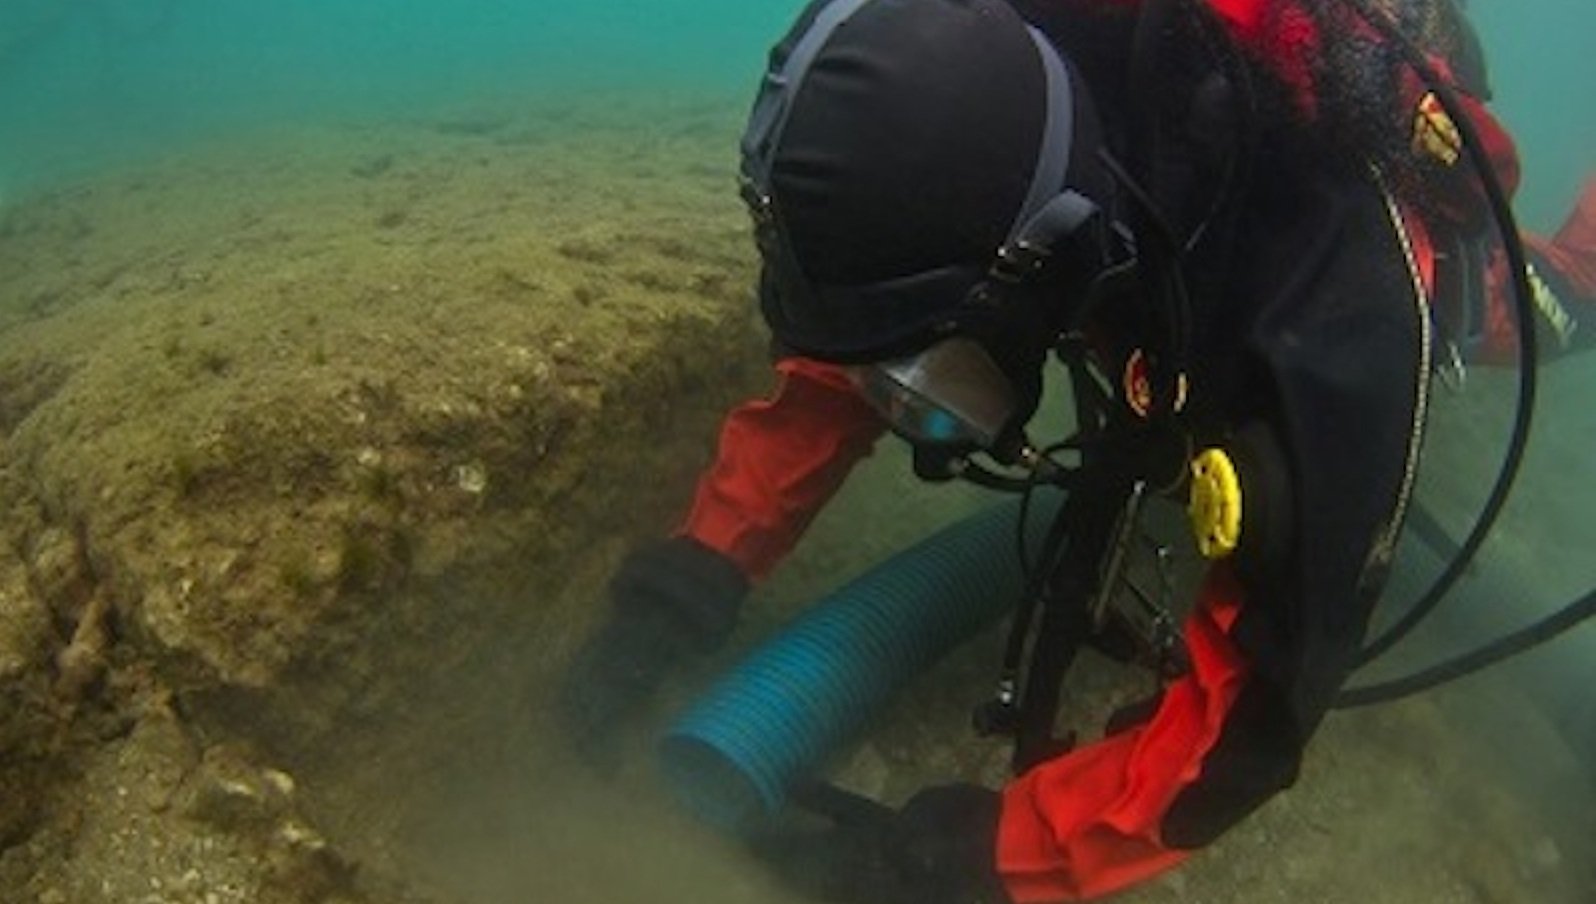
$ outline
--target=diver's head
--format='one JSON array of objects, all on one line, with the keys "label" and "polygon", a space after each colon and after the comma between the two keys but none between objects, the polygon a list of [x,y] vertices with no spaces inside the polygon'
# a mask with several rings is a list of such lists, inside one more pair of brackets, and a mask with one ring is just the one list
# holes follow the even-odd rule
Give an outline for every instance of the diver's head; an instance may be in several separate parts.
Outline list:
[{"label": "diver's head", "polygon": [[858,365],[863,387],[900,431],[918,440],[949,436],[978,448],[990,448],[1000,431],[1020,427],[1034,410],[1045,353],[1072,314],[1071,300],[1104,265],[1104,239],[1099,207],[1109,184],[1096,157],[1099,130],[1090,101],[1068,62],[1003,0],[817,0],[774,51],[743,142],[743,192],[755,219],[763,266],[760,291],[763,313],[779,345],[810,357]]}]

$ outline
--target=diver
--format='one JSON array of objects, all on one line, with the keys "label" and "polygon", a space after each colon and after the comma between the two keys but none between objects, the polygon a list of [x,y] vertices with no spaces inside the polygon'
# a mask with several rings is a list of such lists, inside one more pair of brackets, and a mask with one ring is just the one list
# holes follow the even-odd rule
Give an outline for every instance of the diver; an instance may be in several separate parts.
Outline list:
[{"label": "diver", "polygon": [[[1425,274],[1433,294],[1444,375],[1460,379],[1467,364],[1510,365],[1517,364],[1517,323],[1509,265],[1500,236],[1479,217],[1455,210],[1452,215],[1416,228],[1421,258],[1434,258],[1434,267]],[[1579,327],[1596,313],[1596,175],[1588,178],[1561,230],[1552,238],[1524,232],[1537,334],[1543,361],[1593,345],[1592,329]],[[1393,14],[1449,74],[1456,90],[1483,105],[1495,96],[1484,46],[1461,0],[1387,0]],[[1415,114],[1414,148],[1429,159],[1429,166],[1456,167],[1460,138],[1432,97],[1425,97]],[[1515,184],[1519,179],[1512,141],[1482,120],[1486,140],[1506,183]]]},{"label": "diver", "polygon": [[[962,782],[923,789],[887,819],[759,840],[754,848],[781,875],[817,898],[862,902],[1056,901],[1100,897],[1170,869],[1295,781],[1305,747],[1352,669],[1392,557],[1413,482],[1434,361],[1429,286],[1434,254],[1414,236],[1482,220],[1479,178],[1415,137],[1416,123],[1447,124],[1355,0],[814,0],[773,50],[742,144],[741,184],[762,262],[758,300],[774,340],[776,389],[731,411],[679,531],[627,555],[611,582],[612,613],[576,656],[560,690],[559,712],[576,742],[593,756],[614,755],[622,720],[638,711],[670,670],[725,643],[751,586],[776,568],[854,466],[888,430],[913,445],[917,473],[934,480],[975,472],[977,456],[1030,482],[1068,478],[1068,558],[1049,594],[1068,595],[1093,580],[1124,502],[1144,488],[1190,495],[1210,570],[1185,620],[1181,647],[1155,696],[1118,716],[1102,739],[1076,747],[1033,730],[1052,721],[1045,692],[1020,700],[1014,778],[1000,792]],[[1083,421],[1078,463],[1057,463],[1027,435],[1046,368],[1062,362],[1072,376]],[[1474,100],[1463,109],[1512,182],[1517,162],[1506,135]]]},{"label": "diver", "polygon": [[1583,316],[1583,321],[1592,321],[1592,327],[1574,338],[1580,347],[1588,347],[1596,338],[1588,334],[1596,330],[1596,172],[1587,178],[1568,215],[1558,231],[1550,237],[1527,235],[1526,240],[1533,266],[1547,290]]},{"label": "diver", "polygon": [[[1541,337],[1542,361],[1596,347],[1596,175],[1588,176],[1562,226],[1550,237],[1526,232],[1523,237],[1531,270],[1536,328]],[[1466,347],[1458,353],[1463,361],[1488,365],[1508,365],[1516,362],[1516,318],[1512,312],[1508,264],[1498,242],[1487,243],[1481,265],[1484,271],[1474,294],[1467,295],[1455,309],[1463,323],[1456,328]]]},{"label": "diver", "polygon": [[[1456,214],[1419,237],[1436,245],[1432,288],[1446,374],[1460,375],[1467,364],[1502,366],[1517,363],[1516,319],[1508,260],[1499,237],[1476,218]],[[1596,344],[1591,327],[1580,329],[1596,312],[1596,178],[1590,177],[1556,236],[1523,235],[1542,362]],[[1395,18],[1449,71],[1457,90],[1483,104],[1495,97],[1483,44],[1461,0],[1402,0],[1393,3]],[[1418,113],[1414,142],[1442,161],[1456,161],[1458,135],[1429,103]],[[1510,156],[1504,154],[1498,166],[1511,166]],[[1509,145],[1495,142],[1498,151]]]}]

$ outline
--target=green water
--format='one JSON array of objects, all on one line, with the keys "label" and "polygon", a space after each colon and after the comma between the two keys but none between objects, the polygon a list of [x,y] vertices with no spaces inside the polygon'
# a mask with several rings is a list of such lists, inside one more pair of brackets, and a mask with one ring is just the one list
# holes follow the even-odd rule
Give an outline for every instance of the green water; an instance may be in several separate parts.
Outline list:
[{"label": "green water", "polygon": [[766,45],[795,7],[787,3],[698,2],[639,0],[599,3],[554,3],[547,0],[363,0],[259,2],[252,0],[8,0],[0,6],[0,184],[15,190],[40,180],[152,154],[219,131],[305,118],[335,116],[400,116],[431,104],[582,94],[596,88],[743,93],[759,72]]},{"label": "green water", "polygon": [[1581,178],[1596,171],[1596,5],[1585,0],[1475,0],[1469,7],[1487,49],[1496,94],[1495,109],[1518,140],[1526,174],[1518,204],[1526,227],[1541,229],[1556,228]]},{"label": "green water", "polygon": [[[740,96],[750,90],[768,44],[799,5],[788,0],[624,0],[602,3],[555,3],[548,0],[280,0],[8,0],[0,6],[0,185],[14,192],[39,180],[162,150],[214,131],[291,118],[345,114],[401,115],[420,104],[527,95],[578,94],[594,87],[674,88]],[[1491,57],[1500,113],[1520,139],[1528,173],[1520,204],[1528,225],[1551,227],[1596,149],[1596,5],[1584,0],[1476,0],[1472,9]]]}]

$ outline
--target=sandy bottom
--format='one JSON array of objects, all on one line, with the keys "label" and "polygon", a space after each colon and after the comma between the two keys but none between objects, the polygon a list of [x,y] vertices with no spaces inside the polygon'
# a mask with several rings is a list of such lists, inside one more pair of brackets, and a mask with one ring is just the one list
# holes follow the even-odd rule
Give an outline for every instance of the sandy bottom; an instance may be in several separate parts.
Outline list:
[{"label": "sandy bottom", "polygon": [[[1569,902],[1591,900],[1595,788],[1589,768],[1517,690],[1475,681],[1402,703],[1333,715],[1319,734],[1299,783],[1178,870],[1114,899],[1129,902]],[[422,809],[405,849],[442,857],[426,867],[439,887],[484,904],[533,898],[579,902],[665,900],[790,902],[802,900],[771,884],[741,850],[688,821],[660,789],[648,731],[637,732],[637,761],[613,778],[598,781],[582,766],[531,752],[487,768],[467,767],[465,784],[442,784],[436,806]],[[988,691],[1003,634],[996,630],[958,653],[903,693],[871,737],[843,755],[832,775],[848,787],[899,802],[923,784],[959,779],[1001,783],[1008,750],[1002,743],[970,738],[968,712]],[[790,608],[823,591],[838,574],[853,574],[873,557],[855,542],[864,523],[872,537],[910,542],[918,531],[980,503],[966,494],[911,495],[906,461],[890,449],[873,461],[820,523],[791,568],[754,601],[753,626],[740,635],[751,644]],[[1109,710],[1145,692],[1145,676],[1089,655],[1071,676],[1068,693],[1079,711],[1065,719],[1089,738]],[[673,686],[654,731],[719,668],[707,667],[702,675]],[[548,773],[528,776],[517,764],[551,762]],[[543,739],[530,740],[528,750],[544,750]]]},{"label": "sandy bottom", "polygon": [[[730,174],[739,104],[678,98],[592,116],[576,105],[509,114],[492,110],[373,125],[320,127],[201,150],[0,215],[0,387],[0,428],[51,454],[28,417],[66,373],[109,349],[130,375],[82,405],[158,407],[147,395],[188,386],[194,436],[236,397],[213,387],[278,379],[309,400],[329,385],[408,386],[430,374],[439,400],[480,372],[559,365],[571,347],[600,356],[635,333],[637,318],[667,318],[672,297],[736,297],[751,265]],[[428,755],[363,748],[357,758],[323,750],[324,767],[300,781],[301,805],[360,878],[352,884],[272,885],[270,900],[508,902],[797,902],[730,841],[692,822],[666,798],[652,769],[652,732],[721,668],[830,586],[981,502],[972,492],[915,485],[901,450],[883,447],[818,522],[796,557],[752,602],[734,650],[670,686],[653,724],[636,729],[636,758],[610,777],[573,760],[538,716],[475,727],[451,744],[452,723],[417,717],[404,727]],[[1516,688],[1474,681],[1398,705],[1332,716],[1313,748],[1300,783],[1180,870],[1116,899],[1131,902],[1588,902],[1596,899],[1596,775]],[[106,733],[73,754],[84,764],[71,807],[55,800],[28,834],[0,842],[0,872],[18,879],[0,903],[250,901],[252,853],[171,811],[171,793],[194,767],[194,750],[147,720],[132,734]],[[1001,781],[1002,747],[967,737],[967,711],[986,694],[1001,637],[985,636],[913,685],[838,770],[844,782],[896,801],[923,784],[957,779]],[[1113,665],[1089,657],[1071,678],[1082,727],[1142,686]],[[1536,519],[1520,511],[1501,568],[1520,576],[1537,561]],[[1559,558],[1547,595],[1567,584],[1583,553]],[[581,335],[563,333],[560,311],[587,308]],[[474,458],[447,471],[469,496]],[[437,516],[467,523],[480,511],[462,502]],[[208,471],[191,465],[163,479],[204,483]],[[641,291],[654,300],[642,309],[610,303]],[[540,707],[541,687],[502,689]],[[1533,490],[1556,501],[1557,485]]]}]

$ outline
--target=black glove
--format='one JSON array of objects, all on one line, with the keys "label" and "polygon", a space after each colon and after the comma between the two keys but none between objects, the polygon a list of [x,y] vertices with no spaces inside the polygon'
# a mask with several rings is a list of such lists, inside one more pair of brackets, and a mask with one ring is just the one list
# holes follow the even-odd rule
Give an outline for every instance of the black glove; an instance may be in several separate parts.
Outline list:
[{"label": "black glove", "polygon": [[793,888],[816,899],[841,904],[1005,904],[1009,901],[995,870],[995,851],[1001,799],[995,791],[969,784],[953,784],[921,790],[899,812],[883,808],[883,815],[867,819],[847,820],[819,829],[801,830],[777,829],[758,836],[752,842],[754,853]]},{"label": "black glove", "polygon": [[556,704],[559,718],[577,749],[601,766],[614,766],[618,756],[619,723],[637,713],[670,669],[688,656],[706,654],[721,645],[729,634],[750,584],[738,567],[727,558],[690,538],[676,537],[637,548],[626,557],[611,580],[609,591],[613,604],[612,616],[578,651],[559,686]]}]

